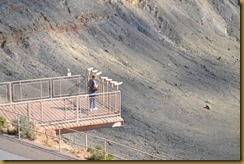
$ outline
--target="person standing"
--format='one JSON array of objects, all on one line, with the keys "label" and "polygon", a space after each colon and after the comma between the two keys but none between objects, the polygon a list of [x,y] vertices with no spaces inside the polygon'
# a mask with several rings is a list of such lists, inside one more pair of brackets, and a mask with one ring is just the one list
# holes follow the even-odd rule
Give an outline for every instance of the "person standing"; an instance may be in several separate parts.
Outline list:
[{"label": "person standing", "polygon": [[97,110],[98,108],[96,106],[96,92],[98,88],[98,86],[95,79],[96,79],[96,75],[92,75],[92,77],[88,82],[88,91],[90,103],[90,108],[91,112],[93,110]]}]

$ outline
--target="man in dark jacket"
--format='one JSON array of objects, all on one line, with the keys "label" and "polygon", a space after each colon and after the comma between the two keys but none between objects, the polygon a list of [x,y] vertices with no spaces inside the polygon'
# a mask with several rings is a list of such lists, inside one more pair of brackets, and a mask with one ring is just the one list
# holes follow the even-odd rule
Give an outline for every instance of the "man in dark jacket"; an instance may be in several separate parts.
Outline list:
[{"label": "man in dark jacket", "polygon": [[96,75],[92,75],[92,78],[89,80],[88,85],[88,90],[90,101],[90,110],[97,110],[96,105],[96,93],[98,86],[96,83]]}]

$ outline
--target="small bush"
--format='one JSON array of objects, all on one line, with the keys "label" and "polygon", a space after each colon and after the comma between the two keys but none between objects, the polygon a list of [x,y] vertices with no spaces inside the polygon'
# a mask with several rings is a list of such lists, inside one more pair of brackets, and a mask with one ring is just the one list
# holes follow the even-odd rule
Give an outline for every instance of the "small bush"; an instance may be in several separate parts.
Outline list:
[{"label": "small bush", "polygon": [[7,129],[7,134],[12,135],[17,135],[18,134],[18,130],[15,128],[8,129],[10,128]]},{"label": "small bush", "polygon": [[[33,140],[34,138],[34,133],[32,129],[33,127],[33,123],[29,121],[27,117],[20,117],[19,119],[20,129],[20,133],[21,131],[20,135],[21,137],[31,139]],[[15,119],[12,121],[14,126],[17,128],[18,128],[18,119]],[[17,131],[18,133],[18,130]]]},{"label": "small bush", "polygon": [[[95,149],[91,148],[90,149],[89,147],[87,151],[92,154],[90,158],[87,160],[105,160],[105,151],[101,149],[103,148],[100,146],[96,146]],[[113,156],[111,154],[107,154],[106,156],[106,160],[113,160]]]},{"label": "small bush", "polygon": [[87,152],[92,153],[90,154],[94,153],[95,150],[93,148],[89,147],[88,146]]},{"label": "small bush", "polygon": [[6,117],[5,119],[4,117],[0,115],[0,130],[2,130],[2,128],[5,128],[6,121]]}]

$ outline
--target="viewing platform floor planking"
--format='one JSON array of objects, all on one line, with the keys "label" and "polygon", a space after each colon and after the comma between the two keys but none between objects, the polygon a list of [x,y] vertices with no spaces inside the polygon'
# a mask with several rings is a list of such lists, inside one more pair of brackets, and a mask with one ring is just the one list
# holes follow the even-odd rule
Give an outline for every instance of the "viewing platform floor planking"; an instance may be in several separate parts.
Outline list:
[{"label": "viewing platform floor planking", "polygon": [[[69,99],[65,100],[54,100],[40,101],[28,103],[23,102],[21,103],[11,104],[0,106],[0,115],[2,115],[9,120],[17,119],[17,114],[30,117],[30,120],[36,124],[40,124],[48,128],[56,129],[61,128],[61,129],[68,128],[72,128],[76,130],[88,130],[95,129],[103,127],[110,127],[123,126],[124,120],[120,117],[120,113],[114,109],[108,107],[103,105],[97,101],[96,105],[98,109],[96,110],[90,110],[88,105],[89,101],[80,99],[78,103],[73,99]],[[62,130],[64,133],[69,131],[67,130]]]}]

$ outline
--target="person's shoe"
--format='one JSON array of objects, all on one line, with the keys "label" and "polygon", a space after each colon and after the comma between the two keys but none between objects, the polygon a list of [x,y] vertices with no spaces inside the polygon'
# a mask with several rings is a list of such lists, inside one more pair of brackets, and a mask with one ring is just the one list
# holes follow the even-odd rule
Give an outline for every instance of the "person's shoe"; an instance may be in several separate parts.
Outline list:
[{"label": "person's shoe", "polygon": [[94,110],[92,109],[94,108],[90,108],[90,111]]},{"label": "person's shoe", "polygon": [[96,107],[94,108],[93,109],[93,110],[97,110],[99,108]]}]

